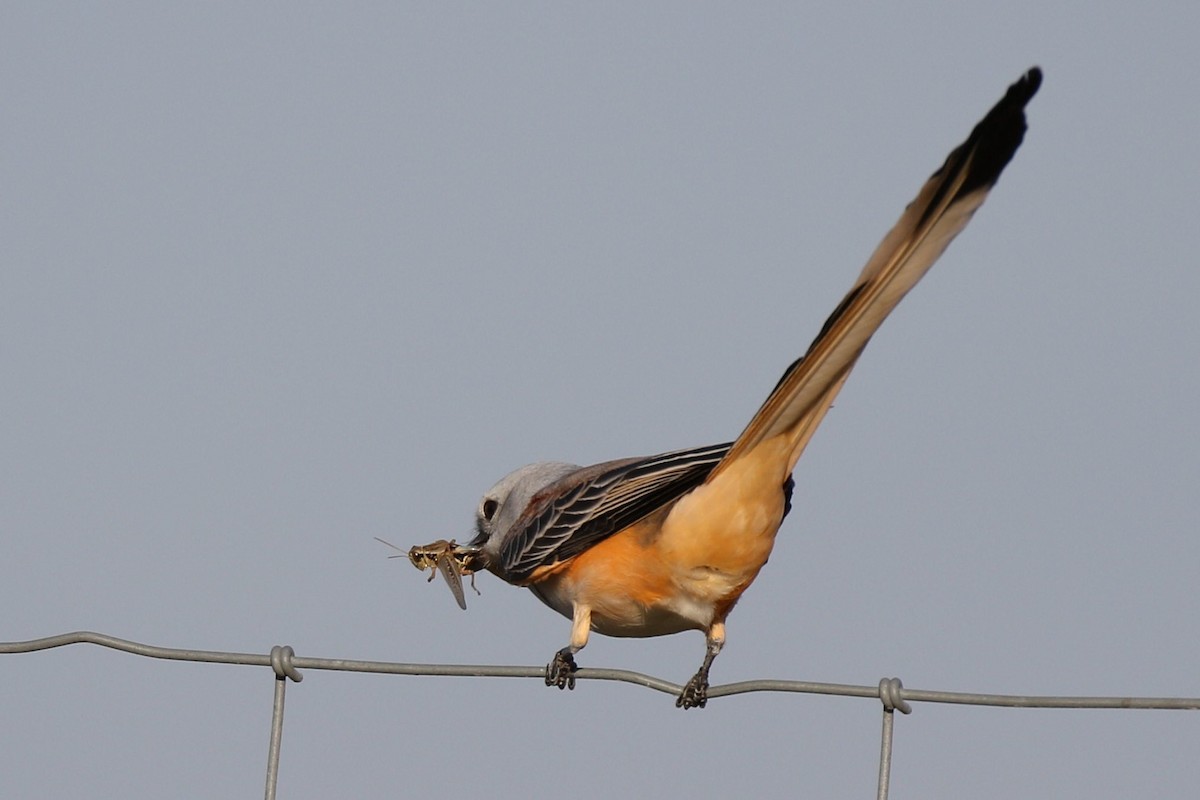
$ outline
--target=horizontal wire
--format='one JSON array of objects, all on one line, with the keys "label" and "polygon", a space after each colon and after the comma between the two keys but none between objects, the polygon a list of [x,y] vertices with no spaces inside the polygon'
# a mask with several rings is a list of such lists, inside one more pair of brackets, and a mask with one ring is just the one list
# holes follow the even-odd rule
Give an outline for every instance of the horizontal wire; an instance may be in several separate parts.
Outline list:
[{"label": "horizontal wire", "polygon": [[[1174,697],[1068,696],[989,694],[898,688],[899,697],[904,701],[1016,708],[1127,709],[1200,710],[1200,698]],[[76,644],[92,644],[147,657],[169,660],[273,667],[280,672],[279,655],[245,653],[162,647],[140,643],[90,631],[78,631],[21,642],[0,642],[0,653],[27,653]],[[292,655],[289,648],[276,648],[285,651],[286,668],[420,676],[467,677],[545,678],[545,667],[489,665],[459,665],[316,658]],[[789,692],[880,699],[881,687],[788,680],[764,679],[710,686],[708,698],[755,692]],[[653,676],[628,670],[601,668],[580,668],[576,674],[577,678],[626,682],[677,696],[683,690],[681,685]]]}]

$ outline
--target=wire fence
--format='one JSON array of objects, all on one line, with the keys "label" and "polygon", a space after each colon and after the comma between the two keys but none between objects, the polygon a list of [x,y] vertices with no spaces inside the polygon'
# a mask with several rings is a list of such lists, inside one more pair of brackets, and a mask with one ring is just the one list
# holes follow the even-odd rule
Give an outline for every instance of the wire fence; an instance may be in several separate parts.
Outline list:
[{"label": "wire fence", "polygon": [[[278,776],[286,685],[287,681],[301,682],[303,669],[419,676],[545,678],[545,667],[429,664],[298,657],[290,646],[274,646],[268,654],[226,652],[161,647],[135,642],[100,633],[80,631],[21,642],[0,642],[0,654],[28,653],[75,644],[93,644],[146,657],[169,660],[271,667],[275,676],[273,709],[266,772],[266,800],[275,799]],[[911,713],[911,703],[920,702],[1019,708],[1200,710],[1200,698],[1018,695],[948,692],[905,688],[898,678],[884,678],[875,686],[764,679],[710,686],[709,699],[754,692],[785,692],[871,698],[882,701],[883,711],[877,799],[886,800],[888,794],[894,730],[894,712]],[[684,687],[657,677],[626,670],[581,667],[576,674],[578,679],[620,681],[678,696]]]}]

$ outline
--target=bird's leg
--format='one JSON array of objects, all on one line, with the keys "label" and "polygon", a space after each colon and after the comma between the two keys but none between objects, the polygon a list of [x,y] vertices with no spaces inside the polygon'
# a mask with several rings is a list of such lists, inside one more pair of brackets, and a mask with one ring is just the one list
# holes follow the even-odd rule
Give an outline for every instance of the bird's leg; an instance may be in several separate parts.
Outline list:
[{"label": "bird's leg", "polygon": [[575,689],[575,673],[578,669],[573,656],[586,645],[589,637],[591,611],[589,606],[575,605],[574,610],[571,643],[558,651],[553,659],[546,667],[545,682],[547,686],[556,686],[560,689]]},{"label": "bird's leg", "polygon": [[707,651],[703,662],[697,673],[690,679],[677,699],[676,706],[685,709],[696,707],[702,708],[706,706],[709,683],[708,679],[710,667],[724,645],[725,637],[724,622],[715,622],[710,628],[706,636]]}]

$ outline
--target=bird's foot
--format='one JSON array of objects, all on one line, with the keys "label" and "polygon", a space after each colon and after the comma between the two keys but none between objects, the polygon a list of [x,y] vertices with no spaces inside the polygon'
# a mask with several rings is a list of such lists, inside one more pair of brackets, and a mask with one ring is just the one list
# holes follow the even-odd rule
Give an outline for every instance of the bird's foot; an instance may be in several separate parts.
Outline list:
[{"label": "bird's foot", "polygon": [[545,681],[546,686],[557,686],[560,690],[565,689],[574,690],[576,681],[575,674],[578,668],[572,654],[569,649],[564,648],[556,653],[555,658],[546,666]]},{"label": "bird's foot", "polygon": [[707,669],[702,669],[689,680],[676,701],[676,706],[686,710],[694,707],[705,708],[707,701],[707,693],[709,686]]}]

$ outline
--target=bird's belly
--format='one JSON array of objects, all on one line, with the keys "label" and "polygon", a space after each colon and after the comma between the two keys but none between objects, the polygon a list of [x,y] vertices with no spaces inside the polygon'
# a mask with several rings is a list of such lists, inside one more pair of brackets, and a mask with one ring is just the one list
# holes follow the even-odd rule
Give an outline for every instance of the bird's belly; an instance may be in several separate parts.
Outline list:
[{"label": "bird's belly", "polygon": [[678,562],[664,559],[656,549],[639,540],[636,527],[632,530],[618,534],[577,557],[554,573],[530,585],[531,590],[546,604],[567,618],[572,618],[576,605],[587,606],[591,615],[591,628],[601,634],[617,637],[647,637],[671,634],[687,630],[707,630],[718,617],[722,618],[761,567],[769,551],[758,549],[747,562],[745,552],[735,557],[739,569],[727,571],[703,562],[721,560],[713,557],[698,562]]},{"label": "bird's belly", "polygon": [[[635,592],[623,594],[609,594],[599,597],[586,593],[577,596],[578,600],[587,604],[591,610],[591,628],[600,634],[616,637],[649,637],[667,635],[689,630],[706,630],[713,621],[716,604],[710,600],[679,592],[661,599],[638,600]],[[530,587],[536,596],[549,606],[567,618],[572,618],[574,609],[570,591],[560,582],[552,579]]]}]

